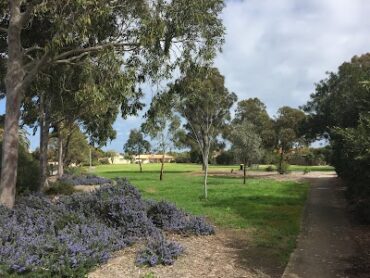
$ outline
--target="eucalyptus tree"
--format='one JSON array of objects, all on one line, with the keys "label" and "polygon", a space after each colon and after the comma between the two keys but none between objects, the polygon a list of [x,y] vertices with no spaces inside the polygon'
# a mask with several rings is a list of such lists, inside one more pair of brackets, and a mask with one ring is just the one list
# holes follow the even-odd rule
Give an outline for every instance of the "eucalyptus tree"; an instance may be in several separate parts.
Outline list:
[{"label": "eucalyptus tree", "polygon": [[293,108],[286,106],[279,108],[275,121],[275,127],[277,139],[276,143],[280,153],[280,157],[279,161],[278,170],[282,175],[283,173],[282,166],[286,155],[294,146],[302,142],[302,136],[300,132],[300,129],[306,118],[306,116],[303,111]]},{"label": "eucalyptus tree", "polygon": [[144,139],[143,133],[139,130],[133,128],[130,132],[129,137],[123,148],[125,152],[131,156],[133,156],[137,157],[139,166],[140,172],[142,172],[142,164],[141,155],[150,151],[151,146],[149,142],[148,141]]},{"label": "eucalyptus tree", "polygon": [[206,200],[208,196],[207,182],[208,176],[208,168],[210,149],[212,145],[222,133],[225,127],[230,120],[230,109],[237,99],[236,95],[228,90],[225,86],[224,81],[224,77],[219,73],[218,69],[198,66],[193,66],[179,79],[174,84],[170,84],[168,94],[172,96],[172,103],[168,102],[174,113],[178,113],[185,121],[184,128],[193,141],[197,143],[201,152],[204,166],[204,196]]},{"label": "eucalyptus tree", "polygon": [[[183,69],[196,57],[205,60],[212,59],[223,41],[224,29],[219,16],[224,5],[223,0],[188,0],[184,1],[144,0],[131,1],[119,0],[90,1],[86,0],[73,1],[39,0],[16,0],[10,1],[0,0],[0,50],[1,64],[6,63],[5,78],[6,113],[2,161],[2,170],[0,186],[0,202],[9,207],[14,206],[18,151],[18,125],[22,103],[25,93],[39,72],[46,71],[52,65],[72,65],[87,57],[93,57],[99,53],[110,53],[123,55],[125,59],[123,70],[132,71],[138,76],[147,76],[151,78],[169,77],[174,69],[178,66]],[[38,33],[47,31],[48,35],[38,39]]]},{"label": "eucalyptus tree", "polygon": [[261,157],[263,152],[262,145],[262,141],[261,137],[257,134],[256,130],[256,126],[252,124],[247,120],[243,120],[243,122],[233,125],[230,138],[232,143],[232,150],[236,157],[240,162],[244,164],[243,171],[243,183],[246,184],[246,168],[252,164],[257,162]]},{"label": "eucalyptus tree", "polygon": [[171,148],[175,147],[175,143],[177,132],[180,127],[180,118],[169,110],[164,108],[162,104],[166,101],[161,98],[163,95],[160,94],[155,96],[152,100],[151,105],[146,115],[146,121],[142,124],[142,128],[143,132],[151,137],[157,144],[157,149],[162,155],[160,173],[160,179],[162,182],[164,173],[165,155]]},{"label": "eucalyptus tree", "polygon": [[274,126],[273,121],[268,114],[266,110],[266,106],[260,99],[256,98],[251,98],[242,100],[237,103],[237,108],[235,112],[235,117],[233,120],[233,124],[240,124],[246,120],[255,126],[254,130],[262,139],[263,146],[267,149],[271,149],[275,147],[275,137]]}]

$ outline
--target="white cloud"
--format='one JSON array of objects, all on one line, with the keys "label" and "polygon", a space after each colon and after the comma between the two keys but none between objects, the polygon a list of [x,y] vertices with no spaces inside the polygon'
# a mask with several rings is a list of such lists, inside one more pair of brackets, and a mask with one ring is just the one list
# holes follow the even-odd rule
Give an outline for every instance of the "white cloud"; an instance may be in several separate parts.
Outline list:
[{"label": "white cloud", "polygon": [[274,114],[278,108],[284,105],[288,105],[296,107],[305,103],[314,88],[314,83],[325,77],[325,71],[334,70],[344,61],[349,60],[352,56],[361,54],[370,50],[370,22],[367,17],[370,12],[370,1],[360,0],[312,0],[308,1],[294,0],[249,0],[247,1],[228,1],[223,14],[224,23],[227,29],[226,43],[222,54],[217,57],[216,64],[225,76],[227,86],[238,95],[239,99],[251,97],[258,97],[266,103],[270,114]]}]

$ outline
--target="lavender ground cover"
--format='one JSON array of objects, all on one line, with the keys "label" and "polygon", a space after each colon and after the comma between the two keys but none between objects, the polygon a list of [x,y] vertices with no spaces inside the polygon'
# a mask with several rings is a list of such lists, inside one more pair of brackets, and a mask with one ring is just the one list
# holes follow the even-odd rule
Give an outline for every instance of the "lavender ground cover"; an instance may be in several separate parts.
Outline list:
[{"label": "lavender ground cover", "polygon": [[42,195],[32,195],[19,198],[15,208],[10,210],[0,206],[0,277],[15,276],[35,277],[37,272],[37,277],[78,277],[87,273],[90,268],[98,264],[106,262],[114,251],[121,249],[139,240],[147,240],[147,247],[138,253],[136,263],[140,265],[146,265],[153,266],[159,264],[170,265],[183,252],[183,248],[178,243],[167,241],[163,234],[164,230],[179,233],[206,235],[214,233],[214,229],[201,218],[190,215],[170,204],[165,202],[146,201],[142,199],[139,191],[125,180],[118,180],[116,186],[106,185],[93,192],[85,193],[78,193],[68,196],[62,196],[57,202],[52,202],[46,197]]}]

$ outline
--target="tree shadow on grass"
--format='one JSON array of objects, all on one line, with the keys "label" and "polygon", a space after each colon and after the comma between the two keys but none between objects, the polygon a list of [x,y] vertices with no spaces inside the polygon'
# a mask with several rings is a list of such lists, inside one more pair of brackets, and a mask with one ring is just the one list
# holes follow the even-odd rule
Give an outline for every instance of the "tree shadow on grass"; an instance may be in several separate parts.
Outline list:
[{"label": "tree shadow on grass", "polygon": [[[105,171],[102,173],[107,174],[123,174],[121,175],[130,174],[143,174],[147,173],[149,174],[158,173],[159,175],[160,171],[161,170],[145,170],[144,168],[143,172],[141,172],[138,170],[132,170],[128,171],[124,170]],[[182,170],[166,170],[165,168],[164,172],[167,173],[185,173],[192,172],[191,170],[187,171],[189,170],[180,171]]]}]

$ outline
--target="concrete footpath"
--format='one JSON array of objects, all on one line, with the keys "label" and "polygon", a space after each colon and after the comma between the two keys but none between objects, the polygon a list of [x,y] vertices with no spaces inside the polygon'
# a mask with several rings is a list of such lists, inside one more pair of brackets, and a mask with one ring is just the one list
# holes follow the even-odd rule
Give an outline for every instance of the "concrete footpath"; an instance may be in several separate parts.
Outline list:
[{"label": "concrete footpath", "polygon": [[343,277],[350,277],[347,271],[351,268],[353,259],[356,254],[356,245],[354,241],[351,237],[351,228],[346,211],[346,202],[344,196],[344,188],[341,187],[336,177],[310,178],[311,187],[304,214],[302,231],[298,239],[296,250],[293,253],[282,277],[285,278],[320,278]]}]

